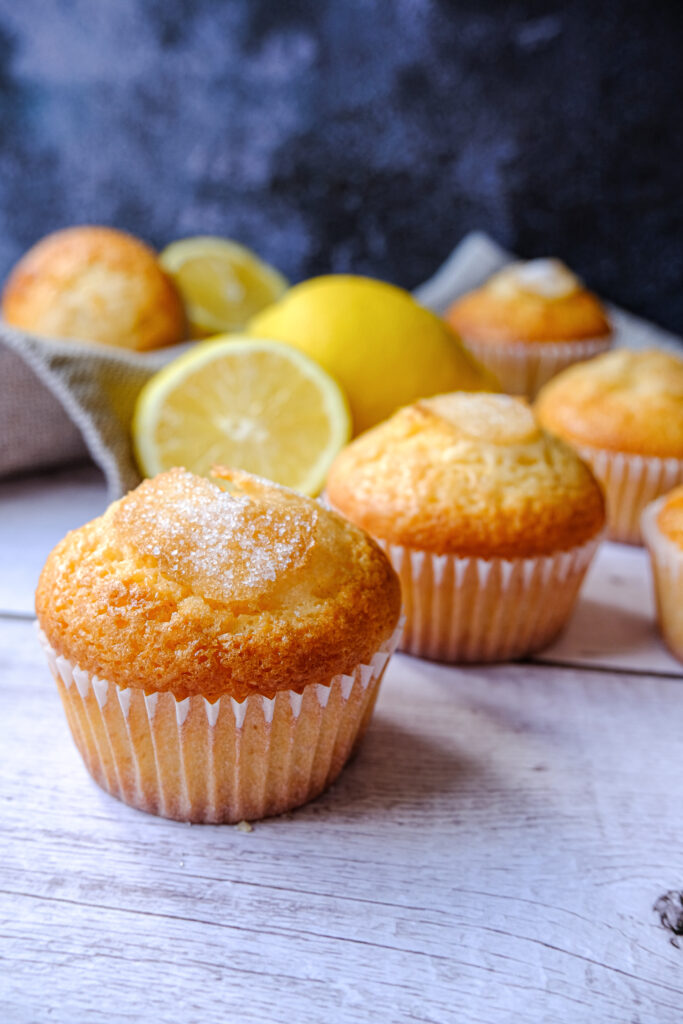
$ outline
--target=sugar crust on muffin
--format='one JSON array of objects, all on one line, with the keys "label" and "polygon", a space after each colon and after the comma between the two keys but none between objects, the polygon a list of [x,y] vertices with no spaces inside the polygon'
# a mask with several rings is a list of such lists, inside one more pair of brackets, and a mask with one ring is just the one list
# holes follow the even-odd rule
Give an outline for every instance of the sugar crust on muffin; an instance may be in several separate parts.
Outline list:
[{"label": "sugar crust on muffin", "polygon": [[186,323],[183,305],[176,288],[160,266],[153,250],[133,236],[108,227],[80,226],[59,231],[47,236],[30,249],[15,266],[5,286],[2,298],[2,312],[7,323],[49,337],[90,341],[141,351],[176,344],[186,336]]},{"label": "sugar crust on muffin", "polygon": [[617,349],[584,363],[577,364],[563,371],[542,389],[535,404],[536,413],[545,428],[573,443],[619,452],[646,456],[683,458],[683,359],[662,350],[637,351]]},{"label": "sugar crust on muffin", "polygon": [[561,261],[553,259],[539,259],[510,264],[494,275],[483,286],[466,294],[452,304],[446,314],[447,321],[467,340],[498,345],[523,342],[534,343],[572,341],[608,337],[611,333],[611,326],[602,304]]},{"label": "sugar crust on muffin", "polygon": [[383,552],[364,532],[312,500],[242,472],[222,470],[220,485],[177,468],[146,482],[109,508],[104,515],[67,535],[50,555],[39,580],[35,603],[40,624],[55,651],[86,670],[122,686],[142,687],[147,692],[171,691],[178,701],[197,693],[212,701],[225,693],[240,701],[254,692],[270,698],[282,689],[299,690],[312,683],[324,684],[370,658],[394,630],[400,609],[400,585]]},{"label": "sugar crust on muffin", "polygon": [[435,553],[483,557],[531,557],[574,547],[596,536],[605,524],[603,495],[590,470],[566,444],[541,430],[526,402],[503,395],[455,393],[421,401],[401,410],[389,420],[356,439],[337,458],[328,477],[327,494],[332,505],[374,535],[388,542]]}]

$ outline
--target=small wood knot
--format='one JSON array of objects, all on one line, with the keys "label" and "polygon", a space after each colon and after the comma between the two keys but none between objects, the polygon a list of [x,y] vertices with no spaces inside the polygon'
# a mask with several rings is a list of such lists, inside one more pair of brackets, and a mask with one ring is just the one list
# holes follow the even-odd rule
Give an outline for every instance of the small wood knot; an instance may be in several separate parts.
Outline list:
[{"label": "small wood knot", "polygon": [[672,933],[671,943],[679,949],[679,943],[676,937],[683,936],[683,891],[670,890],[658,898],[653,905],[653,909],[659,916],[662,926]]}]

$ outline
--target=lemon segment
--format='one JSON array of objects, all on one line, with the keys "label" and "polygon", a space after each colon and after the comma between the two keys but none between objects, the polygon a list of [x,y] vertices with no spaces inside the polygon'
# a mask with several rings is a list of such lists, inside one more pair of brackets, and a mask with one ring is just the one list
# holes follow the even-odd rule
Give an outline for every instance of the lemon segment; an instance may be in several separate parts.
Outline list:
[{"label": "lemon segment", "polygon": [[294,286],[278,301],[252,318],[247,325],[247,333],[276,339],[291,345],[313,358],[341,384],[349,400],[356,434],[389,417],[398,407],[435,394],[458,390],[499,390],[499,384],[467,351],[456,334],[444,321],[420,305],[404,290],[381,281],[350,275],[335,275],[316,278]]},{"label": "lemon segment", "polygon": [[204,341],[169,364],[148,381],[138,397],[132,428],[135,453],[142,473],[148,477],[178,465],[200,475],[209,476],[215,464],[243,469],[309,495],[317,494],[324,484],[329,466],[350,435],[350,416],[346,399],[338,384],[312,360],[286,344],[266,340],[232,336]]},{"label": "lemon segment", "polygon": [[288,286],[287,280],[275,269],[261,260],[249,249],[233,241],[213,236],[197,236],[176,241],[165,248],[159,257],[160,264],[173,280],[184,301],[192,335],[199,338],[222,332],[241,329],[251,317],[282,296]]}]

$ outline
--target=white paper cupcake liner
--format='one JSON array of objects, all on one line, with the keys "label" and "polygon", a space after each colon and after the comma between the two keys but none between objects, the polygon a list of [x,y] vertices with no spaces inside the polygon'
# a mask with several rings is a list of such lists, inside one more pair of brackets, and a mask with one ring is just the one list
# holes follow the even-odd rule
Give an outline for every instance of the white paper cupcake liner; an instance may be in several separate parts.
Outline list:
[{"label": "white paper cupcake liner", "polygon": [[665,642],[672,653],[679,661],[683,662],[683,550],[660,530],[656,519],[667,497],[663,496],[646,507],[642,514],[641,523],[643,540],[650,556],[658,622],[660,631]]},{"label": "white paper cupcake liner", "polygon": [[683,481],[683,459],[650,457],[621,453],[584,445],[572,445],[578,453],[589,465],[605,492],[607,509],[608,535],[610,539],[632,544],[641,544],[641,516],[645,507],[661,495],[665,494]]},{"label": "white paper cupcake liner", "polygon": [[406,626],[399,647],[412,654],[446,662],[489,662],[519,658],[542,648],[552,641],[567,621],[586,571],[601,539],[600,534],[583,545],[548,556],[515,559],[463,557],[433,554],[379,541],[400,577]]},{"label": "white paper cupcake liner", "polygon": [[253,694],[240,703],[226,695],[211,703],[199,695],[178,700],[169,692],[145,694],[141,688],[123,688],[83,670],[55,652],[39,626],[39,635],[59,690],[73,738],[91,775],[108,793],[141,810],[184,821],[215,823],[255,819],[285,812],[315,797],[334,781],[361,739],[370,718],[384,671],[401,635],[402,622],[366,665],[360,663],[352,673],[335,676],[328,685],[310,684],[300,694],[293,690],[279,691],[273,699]]},{"label": "white paper cupcake liner", "polygon": [[514,342],[503,344],[484,343],[468,338],[464,338],[465,345],[482,364],[496,375],[504,391],[508,393],[534,399],[542,386],[559,372],[572,364],[590,359],[608,350],[612,343],[612,336],[602,338],[557,342]]}]

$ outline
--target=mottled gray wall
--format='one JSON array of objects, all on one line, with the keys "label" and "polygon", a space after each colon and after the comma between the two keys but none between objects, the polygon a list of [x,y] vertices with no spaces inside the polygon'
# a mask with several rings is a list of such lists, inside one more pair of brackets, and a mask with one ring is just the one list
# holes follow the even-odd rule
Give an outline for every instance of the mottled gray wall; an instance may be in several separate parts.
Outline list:
[{"label": "mottled gray wall", "polygon": [[678,330],[683,330],[681,171],[683,160],[681,45],[683,41],[683,2],[536,2],[509,0],[452,3],[422,0],[0,0],[0,275],[38,235],[73,222],[109,222],[143,235],[158,246],[183,233],[217,232],[243,239],[295,279],[330,270],[354,270],[413,285],[429,275],[463,233],[479,226],[526,255],[560,253],[603,293]]}]

